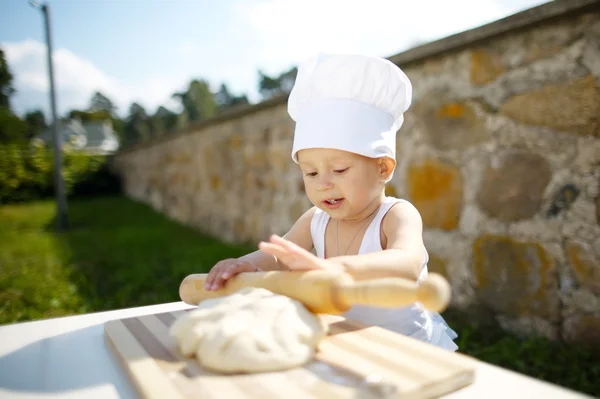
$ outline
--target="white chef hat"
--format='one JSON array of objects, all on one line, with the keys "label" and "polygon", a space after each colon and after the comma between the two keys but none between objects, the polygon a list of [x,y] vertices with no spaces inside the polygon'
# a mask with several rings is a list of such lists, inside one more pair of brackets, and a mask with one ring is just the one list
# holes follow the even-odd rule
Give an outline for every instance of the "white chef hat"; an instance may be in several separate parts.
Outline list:
[{"label": "white chef hat", "polygon": [[298,164],[297,151],[309,148],[331,148],[343,150],[374,158],[386,156],[395,159],[396,149],[396,134],[403,122],[403,114],[410,107],[412,95],[412,86],[408,78],[400,68],[387,59],[358,55],[319,53],[299,66],[295,83],[288,100],[288,113],[296,123],[291,157]]}]

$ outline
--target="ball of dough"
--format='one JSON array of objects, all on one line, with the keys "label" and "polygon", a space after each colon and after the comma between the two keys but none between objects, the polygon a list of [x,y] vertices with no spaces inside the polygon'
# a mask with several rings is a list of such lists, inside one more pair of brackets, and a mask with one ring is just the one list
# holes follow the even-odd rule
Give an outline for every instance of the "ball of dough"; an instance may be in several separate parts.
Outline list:
[{"label": "ball of dough", "polygon": [[210,370],[227,373],[247,372],[245,373],[276,371],[300,366],[311,360],[315,353],[319,342],[327,333],[327,327],[318,317],[306,309],[300,302],[286,296],[275,294],[265,289],[252,287],[247,287],[227,296],[208,299],[201,302],[196,308],[174,322],[169,332],[175,339],[179,350],[186,356],[195,356],[200,364]]}]

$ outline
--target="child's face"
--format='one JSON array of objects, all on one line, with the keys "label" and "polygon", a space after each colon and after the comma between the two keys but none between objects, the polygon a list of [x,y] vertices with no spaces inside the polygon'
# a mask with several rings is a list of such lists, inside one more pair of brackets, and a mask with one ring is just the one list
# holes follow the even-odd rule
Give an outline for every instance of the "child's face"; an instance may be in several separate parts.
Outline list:
[{"label": "child's face", "polygon": [[298,154],[298,161],[303,174],[306,193],[313,204],[326,212],[333,218],[352,218],[358,215],[371,205],[382,193],[386,179],[390,176],[394,166],[394,161],[388,158],[375,159],[344,151],[331,149],[316,148],[301,150]]}]

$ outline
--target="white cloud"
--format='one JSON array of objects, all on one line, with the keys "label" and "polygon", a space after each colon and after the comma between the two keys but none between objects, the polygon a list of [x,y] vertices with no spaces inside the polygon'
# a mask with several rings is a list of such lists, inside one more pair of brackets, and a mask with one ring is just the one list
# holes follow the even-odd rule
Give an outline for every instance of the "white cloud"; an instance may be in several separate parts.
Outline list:
[{"label": "white cloud", "polygon": [[[181,80],[162,76],[150,76],[142,85],[132,86],[122,82],[106,73],[89,61],[64,48],[54,50],[53,62],[57,92],[58,114],[62,115],[72,109],[81,109],[87,107],[94,91],[100,91],[113,101],[123,116],[132,101],[137,101],[152,112],[161,104],[172,107],[177,105],[170,98],[171,94],[182,87]],[[17,91],[12,101],[15,111],[21,114],[29,110],[40,107],[49,116],[49,86],[45,44],[31,39],[19,42],[3,43],[9,67],[14,76],[14,85]]]}]

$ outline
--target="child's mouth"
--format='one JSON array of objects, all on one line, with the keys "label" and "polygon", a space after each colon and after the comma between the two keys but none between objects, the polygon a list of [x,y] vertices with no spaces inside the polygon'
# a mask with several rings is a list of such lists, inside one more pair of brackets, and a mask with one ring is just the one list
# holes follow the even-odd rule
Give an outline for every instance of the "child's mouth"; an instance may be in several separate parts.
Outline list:
[{"label": "child's mouth", "polygon": [[338,198],[334,199],[328,199],[323,201],[324,205],[329,208],[331,209],[339,207],[342,203],[344,199],[342,198]]}]

